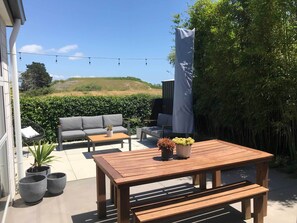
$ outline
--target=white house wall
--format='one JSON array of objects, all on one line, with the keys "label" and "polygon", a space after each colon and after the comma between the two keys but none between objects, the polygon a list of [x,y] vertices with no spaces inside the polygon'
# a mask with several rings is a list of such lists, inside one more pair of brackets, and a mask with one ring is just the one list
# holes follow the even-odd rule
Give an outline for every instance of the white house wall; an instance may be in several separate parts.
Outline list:
[{"label": "white house wall", "polygon": [[[9,192],[11,198],[13,198],[15,194],[14,161],[13,157],[14,151],[13,131],[12,118],[12,110],[10,92],[9,73],[8,60],[8,56],[7,52],[8,52],[7,42],[6,27],[2,18],[0,14],[0,37],[1,67],[1,72],[2,76],[0,78],[0,86],[3,86],[4,110],[4,114],[0,113],[0,116],[4,116],[5,120],[5,126],[6,130],[5,139],[5,143],[4,148],[0,148],[6,150],[7,158],[7,167],[9,183],[9,188],[7,188]],[[1,125],[0,128],[4,128]]]}]

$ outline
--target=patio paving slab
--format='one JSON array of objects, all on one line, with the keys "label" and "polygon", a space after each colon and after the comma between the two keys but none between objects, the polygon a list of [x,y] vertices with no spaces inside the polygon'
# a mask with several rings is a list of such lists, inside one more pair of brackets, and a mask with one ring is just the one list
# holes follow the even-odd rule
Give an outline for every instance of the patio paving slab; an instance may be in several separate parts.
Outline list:
[{"label": "patio paving slab", "polygon": [[[54,151],[54,155],[62,157],[57,162],[53,163],[52,172],[57,172],[61,171],[66,173],[68,182],[62,195],[51,197],[47,194],[41,203],[33,206],[27,206],[22,200],[19,195],[16,196],[13,205],[9,207],[6,222],[13,223],[79,223],[85,222],[90,223],[96,222],[103,223],[115,223],[117,214],[113,204],[108,200],[107,214],[107,218],[102,220],[97,220],[96,205],[96,190],[95,167],[94,161],[91,159],[92,154],[97,154],[109,152],[128,151],[128,142],[125,142],[123,150],[120,148],[120,144],[114,144],[101,146],[97,144],[95,153],[88,153],[86,143],[66,145],[64,151]],[[269,186],[270,188],[268,206],[268,216],[265,217],[265,223],[297,223],[297,179],[273,169],[270,169],[269,178]],[[131,188],[131,202],[143,200],[150,198],[165,196],[169,194],[182,192],[193,188],[191,184],[193,180],[189,177],[184,177],[176,179],[138,186]],[[192,222],[215,223],[253,223],[252,219],[244,221],[241,216],[240,209],[240,202],[236,204],[209,212],[204,213],[200,212],[182,219],[176,219],[172,222],[180,222],[188,223]],[[251,166],[246,167],[222,171],[222,180],[223,184],[241,180],[254,180],[255,169]],[[132,144],[132,150],[156,147],[156,139],[150,139],[146,140],[141,143],[133,137]],[[29,167],[32,160],[31,156],[28,157],[24,156],[24,163]],[[107,198],[110,199],[109,180],[106,179]],[[211,187],[210,175],[207,175],[207,187]]]}]

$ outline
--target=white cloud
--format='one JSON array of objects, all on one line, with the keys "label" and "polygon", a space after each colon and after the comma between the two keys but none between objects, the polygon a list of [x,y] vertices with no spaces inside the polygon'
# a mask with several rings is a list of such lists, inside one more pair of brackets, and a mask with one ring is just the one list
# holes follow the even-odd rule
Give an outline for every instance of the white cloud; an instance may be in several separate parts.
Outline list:
[{"label": "white cloud", "polygon": [[19,51],[21,52],[28,53],[43,53],[44,51],[42,46],[40,45],[35,44],[31,44],[29,45],[25,45],[21,47]]},{"label": "white cloud", "polygon": [[70,60],[77,60],[84,59],[81,57],[84,57],[84,54],[80,52],[76,52],[76,53],[68,58]]},{"label": "white cloud", "polygon": [[60,53],[67,53],[78,48],[78,45],[74,44],[70,45],[67,45],[58,49],[57,52]]},{"label": "white cloud", "polygon": [[62,75],[50,74],[50,75],[53,79],[54,80],[62,80],[66,79],[64,75]]}]

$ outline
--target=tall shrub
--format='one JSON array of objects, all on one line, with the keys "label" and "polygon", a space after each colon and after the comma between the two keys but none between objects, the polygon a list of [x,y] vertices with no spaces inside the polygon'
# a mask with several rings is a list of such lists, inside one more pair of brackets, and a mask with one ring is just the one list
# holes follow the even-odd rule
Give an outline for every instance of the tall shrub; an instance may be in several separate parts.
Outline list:
[{"label": "tall shrub", "polygon": [[296,30],[297,24],[296,11],[297,5],[296,1],[265,0],[261,1],[251,0],[221,0],[217,1],[205,0],[199,0],[188,10],[189,20],[183,25],[187,28],[196,28],[195,51],[195,74],[193,91],[194,95],[194,107],[198,130],[215,137],[221,138],[272,152],[276,154],[288,154],[292,159],[296,159],[296,150],[297,137],[296,133],[297,121],[297,39]]}]

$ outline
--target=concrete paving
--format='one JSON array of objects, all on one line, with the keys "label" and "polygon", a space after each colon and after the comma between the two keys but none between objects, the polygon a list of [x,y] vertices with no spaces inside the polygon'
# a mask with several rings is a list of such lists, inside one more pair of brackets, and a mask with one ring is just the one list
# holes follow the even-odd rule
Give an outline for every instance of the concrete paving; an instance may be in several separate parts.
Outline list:
[{"label": "concrete paving", "polygon": [[[96,145],[96,151],[88,154],[86,142],[78,142],[65,144],[63,151],[54,151],[54,155],[59,156],[59,160],[52,164],[52,172],[65,172],[67,175],[67,184],[63,194],[52,197],[47,194],[39,204],[31,206],[26,206],[18,194],[13,204],[8,211],[6,222],[13,223],[81,223],[85,222],[88,223],[98,222],[103,223],[112,223],[116,222],[116,210],[113,204],[108,200],[107,218],[98,221],[96,211],[96,192],[95,165],[91,157],[92,154],[99,154],[111,152],[128,151],[128,142],[125,140],[124,148],[120,148],[122,144],[100,145]],[[290,176],[275,169],[271,169],[269,175],[269,189],[268,214],[263,221],[269,223],[297,223],[297,179]],[[132,187],[130,191],[131,195],[131,202],[148,199],[154,197],[161,197],[170,194],[193,189],[190,177],[182,178],[155,183]],[[215,223],[252,223],[253,219],[247,220],[243,220],[240,212],[240,204],[237,203],[228,207],[219,209],[207,213],[199,212],[182,219],[176,219],[172,222],[192,222]],[[247,167],[222,171],[222,180],[224,184],[245,179],[249,179],[253,181],[255,174],[255,170],[253,166],[247,166]],[[140,143],[133,135],[132,146],[132,150],[145,149],[156,147],[156,139],[150,138]],[[33,160],[31,156],[24,157],[24,161],[25,167],[29,167]],[[109,185],[107,185],[107,199],[110,198]],[[210,177],[208,176],[207,186],[211,187]],[[109,184],[108,180],[105,181]]]}]

